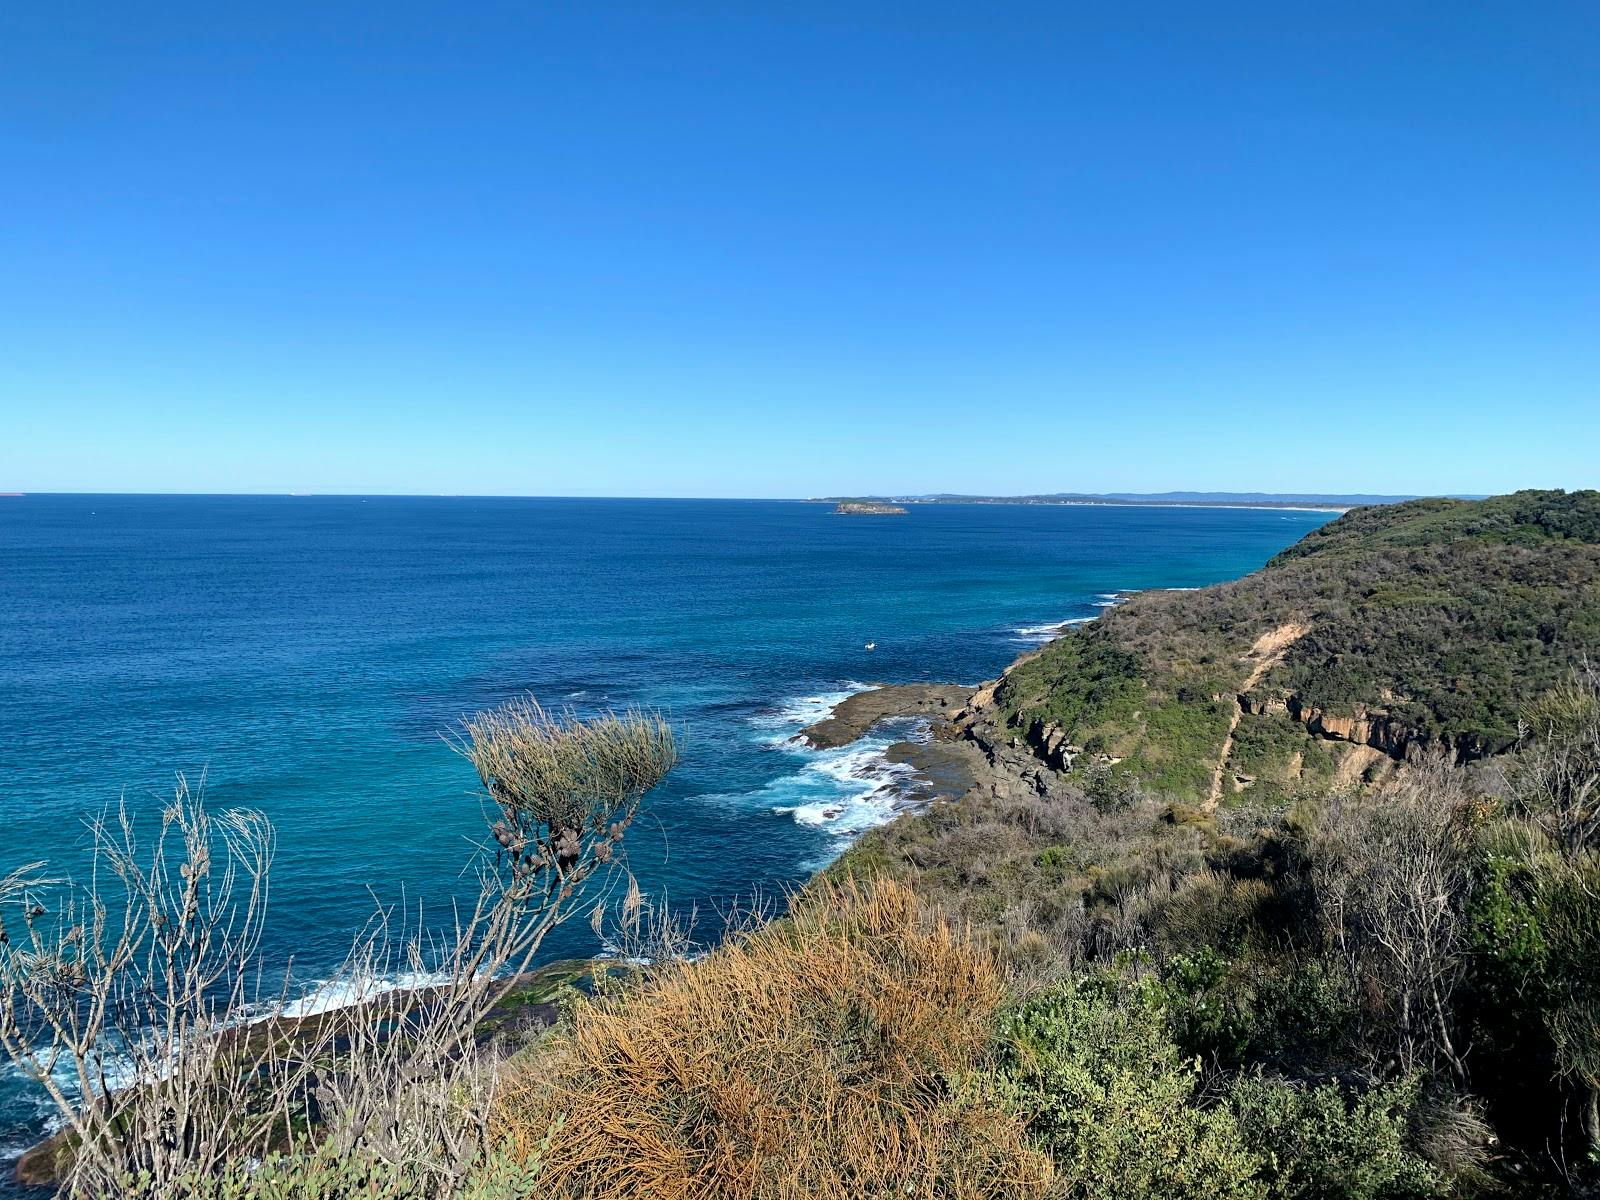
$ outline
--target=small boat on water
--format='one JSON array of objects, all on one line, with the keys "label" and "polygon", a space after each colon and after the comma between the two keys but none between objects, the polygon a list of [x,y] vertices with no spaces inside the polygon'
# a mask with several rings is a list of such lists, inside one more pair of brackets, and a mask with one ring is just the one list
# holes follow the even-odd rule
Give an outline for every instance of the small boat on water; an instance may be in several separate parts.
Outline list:
[{"label": "small boat on water", "polygon": [[871,651],[875,650],[876,644],[875,642],[867,642],[864,647],[866,651]]}]

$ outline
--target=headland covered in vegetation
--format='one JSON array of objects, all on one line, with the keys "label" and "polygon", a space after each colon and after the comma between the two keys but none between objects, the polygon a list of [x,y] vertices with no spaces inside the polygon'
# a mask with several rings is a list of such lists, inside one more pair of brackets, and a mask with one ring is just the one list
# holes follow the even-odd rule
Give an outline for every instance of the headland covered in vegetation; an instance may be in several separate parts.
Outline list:
[{"label": "headland covered in vegetation", "polygon": [[[690,953],[683,927],[631,889],[605,893],[640,798],[676,759],[671,729],[646,714],[572,724],[522,705],[483,716],[461,734],[490,802],[479,910],[446,939],[368,938],[348,969],[357,982],[398,956],[435,982],[308,1028],[267,993],[238,991],[270,852],[270,829],[180,796],[169,813],[165,859],[104,828],[110,895],[62,897],[36,871],[4,881],[0,1040],[32,1060],[43,1088],[71,1067],[77,1090],[57,1089],[70,1129],[31,1165],[71,1194],[216,1197],[745,1197],[1392,1198],[1592,1195],[1600,1156],[1600,493],[1525,492],[1481,501],[1423,500],[1348,512],[1241,580],[1193,592],[1142,592],[1056,638],[980,688],[906,688],[853,698],[811,734],[834,745],[905,712],[930,726],[901,753],[931,781],[932,801],[866,836],[776,915],[759,910],[708,953]],[[556,995],[523,971],[552,923],[580,913],[614,930],[622,955]]]},{"label": "headland covered in vegetation", "polygon": [[1326,511],[1346,511],[1354,507],[1397,503],[1418,498],[1412,496],[1339,494],[1200,492],[1167,492],[1163,493],[1057,493],[1001,496],[976,494],[936,493],[889,497],[824,498],[827,503],[896,505],[913,504],[1113,505],[1129,506],[1287,508]]}]

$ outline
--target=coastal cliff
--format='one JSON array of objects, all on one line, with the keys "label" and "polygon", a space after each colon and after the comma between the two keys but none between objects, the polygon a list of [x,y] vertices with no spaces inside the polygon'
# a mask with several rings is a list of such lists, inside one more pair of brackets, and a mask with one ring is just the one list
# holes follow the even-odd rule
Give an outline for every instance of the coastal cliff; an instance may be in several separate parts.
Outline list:
[{"label": "coastal cliff", "polygon": [[1250,576],[1196,592],[1143,592],[1013,666],[997,683],[983,719],[1058,770],[1090,765],[1128,775],[1138,784],[1187,803],[1212,803],[1254,788],[1284,796],[1299,786],[1353,781],[1387,770],[1369,751],[1393,763],[1441,756],[1458,765],[1503,752],[1517,743],[1519,712],[1570,674],[1600,640],[1600,492],[1525,492],[1478,502],[1431,500],[1355,511],[1314,532]]},{"label": "coastal cliff", "polygon": [[[1281,800],[1304,789],[1378,783],[1398,765],[1438,758],[1458,766],[1507,752],[1518,742],[1518,713],[1575,669],[1600,641],[1600,492],[1527,492],[1481,501],[1424,500],[1352,512],[1322,528],[1243,579],[1196,591],[1136,593],[1089,625],[1068,629],[956,703],[948,688],[940,694],[932,744],[902,752],[914,761],[974,752],[990,791],[1026,790],[1042,795],[1071,782],[1143,789],[1182,804],[1211,809],[1247,794]],[[863,733],[878,716],[930,714],[926,695],[912,687],[851,697],[849,719],[812,727],[832,740],[847,728]]]}]

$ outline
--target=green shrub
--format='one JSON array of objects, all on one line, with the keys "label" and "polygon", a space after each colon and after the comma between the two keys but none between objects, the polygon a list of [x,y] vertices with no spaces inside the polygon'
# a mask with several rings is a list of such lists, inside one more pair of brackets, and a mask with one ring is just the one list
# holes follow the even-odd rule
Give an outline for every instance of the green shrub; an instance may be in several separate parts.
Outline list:
[{"label": "green shrub", "polygon": [[1085,1200],[1124,1200],[1147,1197],[1168,1200],[1249,1200],[1266,1195],[1255,1177],[1262,1161],[1244,1146],[1229,1110],[1203,1108],[1197,1101],[1198,1064],[1182,1058],[1167,1034],[1158,989],[1101,976],[1083,977],[1021,1006],[1003,1017],[997,1057],[999,1094],[1026,1121],[1031,1138],[1056,1161],[1058,1194]]},{"label": "green shrub", "polygon": [[1054,873],[1061,873],[1072,869],[1074,857],[1070,848],[1062,845],[1050,845],[1043,850],[1035,857],[1035,864],[1042,870]]},{"label": "green shrub", "polygon": [[1473,888],[1468,901],[1468,940],[1485,967],[1498,969],[1509,983],[1507,991],[1524,988],[1527,980],[1541,974],[1548,952],[1547,939],[1537,919],[1535,900],[1540,877],[1539,862],[1541,835],[1526,824],[1502,820],[1483,829],[1479,834]]},{"label": "green shrub", "polygon": [[1214,948],[1203,946],[1192,954],[1175,956],[1166,964],[1160,983],[1171,1030],[1182,1051],[1231,1068],[1262,1061],[1285,1067],[1307,1067],[1336,1059],[1350,1032],[1355,1012],[1347,976],[1321,960],[1280,959],[1251,955],[1236,961],[1223,958]]},{"label": "green shrub", "polygon": [[1114,767],[1108,764],[1094,763],[1081,772],[1081,785],[1087,798],[1099,812],[1106,814],[1127,811],[1143,799],[1143,790],[1138,776],[1131,771]]},{"label": "green shrub", "polygon": [[[392,1164],[364,1154],[338,1154],[326,1146],[304,1155],[272,1155],[260,1163],[237,1162],[215,1174],[196,1173],[161,1188],[163,1200],[515,1200],[541,1195],[542,1157],[537,1153],[518,1160],[502,1153],[491,1154],[478,1163],[463,1180],[454,1180],[439,1170],[418,1163]],[[122,1188],[127,1195],[151,1195],[146,1178],[125,1178]]]},{"label": "green shrub", "polygon": [[1245,1143],[1265,1157],[1262,1173],[1270,1200],[1409,1200],[1445,1195],[1445,1182],[1436,1170],[1408,1146],[1409,1127],[1419,1102],[1420,1082],[1414,1078],[1348,1096],[1332,1083],[1314,1087],[1255,1074],[1236,1079],[1229,1100]]}]

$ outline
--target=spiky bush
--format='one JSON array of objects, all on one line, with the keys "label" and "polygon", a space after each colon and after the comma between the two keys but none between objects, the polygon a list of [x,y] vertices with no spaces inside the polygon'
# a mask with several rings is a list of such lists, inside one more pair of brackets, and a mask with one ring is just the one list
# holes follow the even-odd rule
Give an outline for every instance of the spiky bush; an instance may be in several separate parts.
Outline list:
[{"label": "spiky bush", "polygon": [[501,813],[491,831],[519,875],[543,874],[553,886],[563,886],[589,867],[607,863],[632,820],[642,797],[662,780],[677,762],[676,740],[668,722],[658,714],[633,710],[579,721],[569,713],[551,714],[530,697],[514,700],[464,721],[460,749],[473,765]]},{"label": "spiky bush", "polygon": [[793,907],[790,917],[729,942],[699,962],[671,965],[630,995],[581,1005],[570,1033],[513,1065],[495,1111],[495,1134],[524,1145],[540,1143],[558,1118],[566,1122],[544,1157],[548,1195],[735,1200],[835,1200],[908,1195],[969,1200],[1040,1195],[1049,1165],[1023,1143],[1021,1127],[972,1075],[988,1041],[1002,987],[991,960],[921,907],[906,887],[881,883],[819,884]]}]

